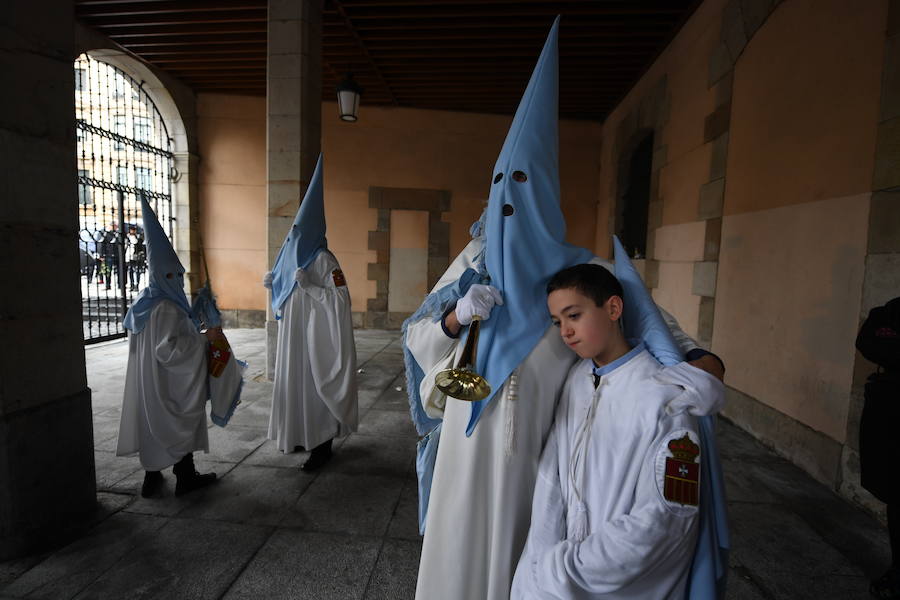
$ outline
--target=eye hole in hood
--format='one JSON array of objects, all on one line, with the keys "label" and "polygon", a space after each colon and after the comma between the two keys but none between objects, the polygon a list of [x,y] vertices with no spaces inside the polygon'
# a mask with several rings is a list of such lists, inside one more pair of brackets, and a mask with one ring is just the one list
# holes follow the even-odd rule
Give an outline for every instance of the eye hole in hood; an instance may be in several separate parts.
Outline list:
[{"label": "eye hole in hood", "polygon": [[494,179],[493,182],[495,184],[502,180],[503,176],[503,173],[497,173],[497,174]]},{"label": "eye hole in hood", "polygon": [[513,180],[520,183],[523,183],[527,181],[527,175],[522,171],[516,170],[512,175]]}]

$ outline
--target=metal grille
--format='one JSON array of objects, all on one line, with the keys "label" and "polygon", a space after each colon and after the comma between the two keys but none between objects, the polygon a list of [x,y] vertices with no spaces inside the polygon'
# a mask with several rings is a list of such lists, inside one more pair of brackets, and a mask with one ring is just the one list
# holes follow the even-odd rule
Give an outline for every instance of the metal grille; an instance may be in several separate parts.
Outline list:
[{"label": "metal grille", "polygon": [[167,129],[157,108],[138,82],[116,67],[82,54],[75,62],[75,101],[78,172],[79,236],[84,343],[93,343],[126,336],[121,322],[135,296],[147,283],[147,265],[140,205],[141,195],[149,200],[171,239],[174,226],[171,188],[173,168],[173,155]]}]

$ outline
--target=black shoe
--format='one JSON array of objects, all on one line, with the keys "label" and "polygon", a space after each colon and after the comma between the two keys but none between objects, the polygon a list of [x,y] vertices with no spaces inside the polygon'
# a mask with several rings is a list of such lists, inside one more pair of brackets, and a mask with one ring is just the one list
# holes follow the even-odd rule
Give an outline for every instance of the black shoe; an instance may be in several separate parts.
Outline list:
[{"label": "black shoe", "polygon": [[176,477],[176,482],[175,495],[180,496],[190,492],[207,486],[215,482],[217,477],[215,473],[200,474],[196,471],[193,461],[192,454],[188,454],[172,467]]},{"label": "black shoe", "polygon": [[141,490],[141,496],[145,498],[149,498],[157,494],[162,487],[164,479],[162,473],[159,471],[146,471]]},{"label": "black shoe", "polygon": [[304,452],[306,451],[304,446],[300,445],[296,445],[293,450],[295,452]]},{"label": "black shoe", "polygon": [[885,600],[893,600],[900,599],[900,569],[890,568],[887,572],[877,579],[871,582],[870,589],[870,593],[873,597]]},{"label": "black shoe", "polygon": [[301,466],[301,470],[308,472],[317,470],[329,461],[332,455],[332,440],[329,440],[313,449],[307,461]]}]

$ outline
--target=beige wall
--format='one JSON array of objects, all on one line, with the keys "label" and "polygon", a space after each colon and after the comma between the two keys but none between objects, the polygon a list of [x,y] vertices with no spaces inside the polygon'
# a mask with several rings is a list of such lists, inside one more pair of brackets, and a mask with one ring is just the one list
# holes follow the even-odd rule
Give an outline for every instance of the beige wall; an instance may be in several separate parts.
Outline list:
[{"label": "beige wall", "polygon": [[221,309],[265,309],[266,289],[260,284],[266,268],[265,242],[266,229],[265,98],[214,94],[199,94],[197,100],[199,150],[200,228],[213,287]]},{"label": "beige wall", "polygon": [[[488,193],[493,165],[512,117],[504,116],[362,106],[358,123],[350,124],[339,121],[335,103],[323,103],[323,131],[327,232],[330,247],[340,261],[348,280],[355,312],[366,310],[366,299],[375,297],[375,282],[367,279],[368,263],[375,262],[375,252],[368,250],[368,231],[376,229],[378,211],[369,208],[368,190],[371,186],[449,190],[453,209],[442,217],[450,224],[450,252],[453,257],[467,243],[469,226],[478,217]],[[263,309],[267,298],[259,282],[265,270],[265,99],[202,93],[198,97],[201,167],[201,226],[219,305],[226,309]],[[563,206],[569,228],[568,241],[591,248],[594,244],[600,139],[600,124],[564,121],[560,123],[560,153]]]},{"label": "beige wall", "polygon": [[731,385],[837,441],[845,442],[866,250],[887,9],[887,2],[848,3],[840,0],[793,0],[782,3],[748,44],[736,66],[713,346],[729,358]]},{"label": "beige wall", "polygon": [[728,182],[724,211],[725,215],[840,197],[871,191],[885,36],[887,2],[875,0],[855,4],[844,0],[791,0],[780,5],[746,47],[735,69],[734,92],[728,162]]},{"label": "beige wall", "polygon": [[[662,210],[654,225],[652,284],[655,300],[675,315],[689,334],[696,335],[712,314],[711,346],[728,364],[727,385],[799,426],[793,430],[776,422],[745,424],[770,442],[807,428],[839,449],[853,420],[854,340],[859,323],[869,235],[869,218],[887,24],[887,1],[853,3],[842,0],[783,0],[770,13],[766,3],[706,0],[604,124],[596,251],[605,253],[617,191],[618,163],[625,144],[620,130],[635,130],[629,119],[646,121],[647,100],[664,80],[668,113],[656,132],[654,161]],[[797,460],[817,476],[832,481],[840,470],[836,464],[807,456],[817,451],[809,436],[808,448],[796,450]],[[705,184],[724,176],[724,192],[718,215],[705,214],[701,196]],[[716,76],[718,59],[733,63],[733,78]],[[793,456],[795,449],[786,441],[783,450]],[[752,415],[743,405],[737,415]]]}]

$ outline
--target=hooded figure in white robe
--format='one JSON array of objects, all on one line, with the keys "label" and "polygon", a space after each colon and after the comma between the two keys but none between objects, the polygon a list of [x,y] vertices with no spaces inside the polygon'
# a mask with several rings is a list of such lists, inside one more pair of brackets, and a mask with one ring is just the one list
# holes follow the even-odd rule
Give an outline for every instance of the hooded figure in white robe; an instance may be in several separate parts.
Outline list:
[{"label": "hooded figure in white robe", "polygon": [[174,465],[173,471],[177,477],[175,493],[180,495],[215,481],[215,473],[200,475],[194,468],[192,452],[199,450],[209,452],[205,407],[208,396],[207,367],[208,340],[224,338],[220,328],[211,329],[206,336],[198,331],[199,325],[184,292],[183,268],[155,214],[146,199],[141,199],[149,268],[149,282],[128,311],[123,324],[129,333],[129,355],[117,450],[119,456],[139,454],[141,463],[146,472],[142,492],[145,497],[153,496],[162,485],[161,470]]},{"label": "hooded figure in white robe", "polygon": [[[474,598],[491,600],[508,598],[514,572],[529,529],[532,496],[540,454],[551,424],[557,399],[574,357],[551,327],[544,289],[551,276],[566,266],[592,261],[612,269],[611,263],[595,258],[589,251],[565,244],[565,225],[559,203],[557,97],[557,21],[551,30],[495,166],[483,227],[475,227],[475,237],[450,266],[423,305],[403,326],[412,419],[422,438],[417,466],[420,476],[420,524],[425,530],[416,595],[419,600]],[[466,332],[455,338],[443,322],[471,290],[485,281],[501,293],[503,303],[483,314],[476,370],[488,380],[493,393],[483,401],[468,403],[444,396],[434,385],[435,374],[458,363]],[[670,319],[673,332],[686,352],[697,346]]]},{"label": "hooded figure in white robe", "polygon": [[352,325],[350,297],[345,278],[336,257],[326,248],[322,156],[320,154],[310,185],[271,272],[266,274],[264,284],[271,289],[271,306],[278,323],[278,342],[275,368],[273,402],[268,434],[282,452],[292,452],[296,449],[310,449],[312,453],[301,469],[314,470],[330,459],[332,440],[355,431],[358,423],[358,408],[356,378],[356,356]]}]

